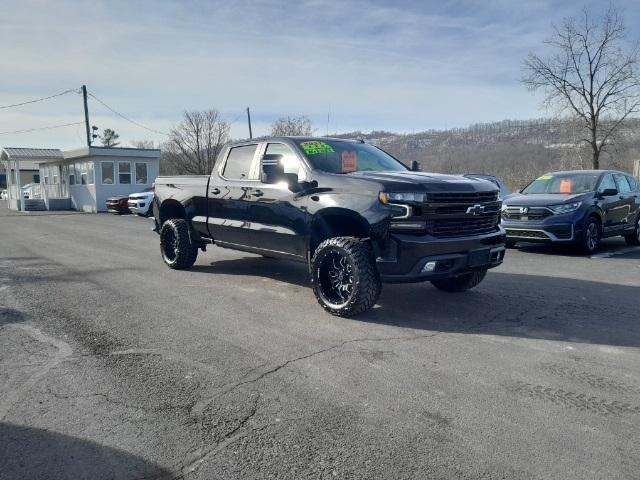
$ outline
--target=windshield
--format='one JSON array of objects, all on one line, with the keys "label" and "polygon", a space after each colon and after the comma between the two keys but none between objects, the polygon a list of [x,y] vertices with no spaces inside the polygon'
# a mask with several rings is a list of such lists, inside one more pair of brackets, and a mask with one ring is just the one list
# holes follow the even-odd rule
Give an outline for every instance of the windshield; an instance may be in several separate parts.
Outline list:
[{"label": "windshield", "polygon": [[302,140],[298,141],[298,145],[312,165],[316,169],[331,173],[344,174],[354,172],[366,172],[407,171],[408,169],[400,162],[376,147],[363,143],[358,143],[347,141],[331,140],[327,139],[310,141]]},{"label": "windshield", "polygon": [[565,174],[547,174],[540,177],[532,182],[522,190],[522,194],[580,194],[594,191],[600,174],[586,173],[567,173]]}]

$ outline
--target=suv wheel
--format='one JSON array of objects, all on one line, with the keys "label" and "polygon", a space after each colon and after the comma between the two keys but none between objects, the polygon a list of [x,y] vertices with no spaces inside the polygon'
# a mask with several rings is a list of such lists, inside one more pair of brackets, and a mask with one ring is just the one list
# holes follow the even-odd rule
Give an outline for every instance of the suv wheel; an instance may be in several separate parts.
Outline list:
[{"label": "suv wheel", "polygon": [[600,224],[596,218],[590,217],[587,221],[580,240],[580,246],[582,251],[587,254],[591,254],[595,252],[599,245],[601,237],[601,231]]},{"label": "suv wheel", "polygon": [[640,245],[640,215],[639,215],[636,221],[635,229],[634,232],[626,236],[625,235],[626,244],[632,246],[636,246]]},{"label": "suv wheel", "polygon": [[441,279],[432,280],[431,283],[438,289],[449,292],[459,292],[471,289],[475,287],[482,282],[486,275],[487,269],[480,270],[471,272],[457,276]]},{"label": "suv wheel", "polygon": [[160,247],[163,260],[171,269],[188,269],[194,264],[197,258],[198,248],[191,240],[189,225],[185,219],[171,219],[164,223],[160,232]]},{"label": "suv wheel", "polygon": [[311,264],[311,280],[314,294],[322,307],[331,314],[339,316],[355,315],[364,312],[373,306],[379,297],[381,290],[381,282],[375,264],[373,252],[369,241],[351,237],[336,237],[324,241],[316,248]]}]

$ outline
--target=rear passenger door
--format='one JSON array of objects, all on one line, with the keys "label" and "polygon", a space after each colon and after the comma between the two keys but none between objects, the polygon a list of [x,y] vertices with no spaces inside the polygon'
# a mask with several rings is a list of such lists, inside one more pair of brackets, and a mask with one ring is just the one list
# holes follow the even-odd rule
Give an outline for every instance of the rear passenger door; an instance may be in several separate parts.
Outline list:
[{"label": "rear passenger door", "polygon": [[231,246],[244,246],[250,244],[250,221],[248,211],[248,204],[252,189],[258,182],[255,165],[257,156],[257,143],[242,144],[229,148],[222,162],[213,171],[209,182],[207,223],[211,237],[217,242],[229,244]]},{"label": "rear passenger door", "polygon": [[631,226],[635,226],[635,217],[636,205],[635,207],[636,200],[633,192],[632,191],[632,187],[626,175],[622,174],[614,174],[614,177],[618,186],[618,189],[622,205],[621,218],[621,225],[623,228],[627,228]]}]

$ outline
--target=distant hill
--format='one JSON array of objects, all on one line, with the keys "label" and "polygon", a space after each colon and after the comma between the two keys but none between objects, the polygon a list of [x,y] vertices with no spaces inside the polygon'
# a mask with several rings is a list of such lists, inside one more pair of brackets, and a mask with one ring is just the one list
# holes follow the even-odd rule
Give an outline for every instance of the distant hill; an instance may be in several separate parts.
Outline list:
[{"label": "distant hill", "polygon": [[[541,174],[550,170],[590,168],[590,150],[579,140],[586,135],[579,122],[548,119],[507,120],[491,123],[476,124],[468,127],[442,130],[432,130],[411,134],[399,134],[385,131],[359,132],[331,135],[340,138],[361,138],[384,149],[406,163],[412,160],[422,161],[423,170],[444,173],[491,173],[501,176],[515,189]],[[640,119],[633,118],[627,121],[601,160],[601,168],[614,168],[631,172],[634,159],[640,158]]]}]

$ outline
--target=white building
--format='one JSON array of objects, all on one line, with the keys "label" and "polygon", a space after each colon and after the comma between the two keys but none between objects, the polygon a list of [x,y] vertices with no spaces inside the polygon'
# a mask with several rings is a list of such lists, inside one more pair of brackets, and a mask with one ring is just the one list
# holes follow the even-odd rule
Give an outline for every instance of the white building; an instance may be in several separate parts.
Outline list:
[{"label": "white building", "polygon": [[[106,199],[113,196],[126,195],[142,191],[150,187],[159,173],[160,150],[152,149],[85,147],[80,149],[63,152],[59,150],[49,149],[3,148],[0,159],[4,163],[7,173],[7,189],[9,196],[9,208],[20,210],[51,210],[72,209],[88,212],[106,211]],[[38,165],[40,183],[33,183],[25,189],[30,199],[25,199],[19,182],[22,163],[34,163]]]}]

